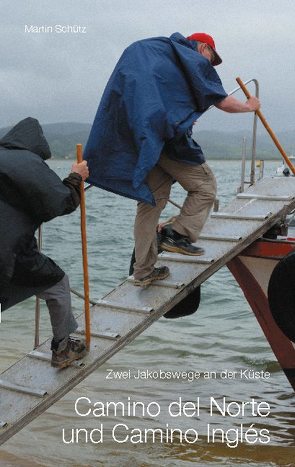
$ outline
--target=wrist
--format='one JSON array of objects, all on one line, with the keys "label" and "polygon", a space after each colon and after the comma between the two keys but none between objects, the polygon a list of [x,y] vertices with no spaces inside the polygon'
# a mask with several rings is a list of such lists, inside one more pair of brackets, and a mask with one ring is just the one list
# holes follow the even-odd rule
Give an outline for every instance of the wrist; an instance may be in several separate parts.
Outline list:
[{"label": "wrist", "polygon": [[72,171],[71,172],[68,177],[68,178],[73,179],[75,179],[79,181],[80,183],[83,180],[81,175],[78,172]]},{"label": "wrist", "polygon": [[246,109],[247,112],[251,112],[253,110],[249,102],[250,101],[246,101],[245,103]]}]

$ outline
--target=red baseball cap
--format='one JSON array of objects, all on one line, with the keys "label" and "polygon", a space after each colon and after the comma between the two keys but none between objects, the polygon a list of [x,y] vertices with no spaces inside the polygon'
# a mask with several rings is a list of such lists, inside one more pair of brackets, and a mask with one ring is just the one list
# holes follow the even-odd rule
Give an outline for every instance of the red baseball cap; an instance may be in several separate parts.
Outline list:
[{"label": "red baseball cap", "polygon": [[214,52],[215,57],[213,63],[211,65],[216,66],[222,63],[222,60],[216,50],[215,45],[214,39],[209,35],[205,33],[195,33],[187,37],[188,40],[193,40],[201,42],[206,44],[209,45]]}]

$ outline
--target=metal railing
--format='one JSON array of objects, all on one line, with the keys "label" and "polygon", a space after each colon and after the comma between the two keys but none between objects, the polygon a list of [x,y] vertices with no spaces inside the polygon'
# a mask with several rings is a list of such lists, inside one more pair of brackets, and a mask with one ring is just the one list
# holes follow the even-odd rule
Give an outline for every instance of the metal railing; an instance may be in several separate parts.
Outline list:
[{"label": "metal railing", "polygon": [[[255,182],[255,169],[256,153],[257,131],[257,122],[258,118],[256,112],[254,112],[253,122],[252,139],[252,151],[250,174],[250,184],[254,184]],[[254,83],[255,87],[255,95],[258,99],[259,97],[259,84],[257,79],[252,78],[245,82],[243,83],[246,85],[252,82]],[[240,90],[241,90],[240,86],[239,86],[229,93],[229,95],[230,95],[234,94]]]},{"label": "metal railing", "polygon": [[[255,182],[255,171],[256,153],[257,131],[257,124],[258,118],[256,112],[254,112],[253,120],[252,141],[251,157],[250,180],[250,185],[254,184]],[[253,78],[250,79],[244,82],[245,86],[246,85],[253,82],[255,87],[255,97],[259,98],[259,83],[257,79]],[[232,95],[242,90],[241,89],[240,85],[228,93],[230,94],[227,95]],[[211,106],[210,106],[208,110],[209,110],[216,107],[213,105]],[[245,183],[245,181],[242,182]]]}]

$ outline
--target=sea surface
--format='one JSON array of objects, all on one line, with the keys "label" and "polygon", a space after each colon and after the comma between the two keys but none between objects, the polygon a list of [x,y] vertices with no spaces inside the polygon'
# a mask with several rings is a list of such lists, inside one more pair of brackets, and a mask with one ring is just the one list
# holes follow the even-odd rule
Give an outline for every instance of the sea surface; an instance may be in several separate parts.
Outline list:
[{"label": "sea surface", "polygon": [[[67,466],[178,466],[295,466],[295,399],[294,394],[239,287],[227,269],[223,268],[202,286],[201,304],[196,314],[176,320],[162,318],[70,392],[66,396],[0,447],[0,466],[60,467]],[[133,245],[133,224],[136,202],[91,187],[87,194],[87,216],[89,267],[92,299],[99,299],[127,277]],[[72,288],[83,292],[79,216],[79,211],[71,215],[56,219],[43,227],[43,251],[57,261],[69,275]],[[2,371],[32,348],[34,339],[34,299],[30,299],[5,313],[0,328],[0,370]],[[218,192],[221,208],[233,197],[240,182],[240,161],[208,160],[218,180]],[[62,178],[70,171],[71,162],[55,160],[49,164]],[[46,306],[42,305],[41,335],[43,340],[51,335]],[[184,191],[175,184],[170,197],[180,204],[184,198]],[[195,378],[168,379],[166,372],[186,372]],[[81,313],[83,305],[80,299],[73,297],[73,308],[76,315]],[[265,174],[272,174],[280,162],[266,162]],[[164,220],[177,212],[176,208],[169,204],[162,215]],[[261,402],[265,412],[268,403],[270,408],[268,417],[257,414],[257,407]],[[109,403],[110,411],[106,414],[107,402],[122,402],[116,414]],[[210,399],[220,404],[210,416]],[[223,402],[228,413],[223,417],[221,410]],[[260,378],[265,372],[270,372],[269,378]],[[101,433],[103,424],[103,442],[99,442]],[[77,436],[76,428],[84,429]],[[79,414],[74,412],[76,401]],[[256,377],[248,378],[254,370]],[[217,429],[214,441],[211,434]],[[139,370],[142,378],[135,378]],[[236,376],[230,379],[228,371]]]}]

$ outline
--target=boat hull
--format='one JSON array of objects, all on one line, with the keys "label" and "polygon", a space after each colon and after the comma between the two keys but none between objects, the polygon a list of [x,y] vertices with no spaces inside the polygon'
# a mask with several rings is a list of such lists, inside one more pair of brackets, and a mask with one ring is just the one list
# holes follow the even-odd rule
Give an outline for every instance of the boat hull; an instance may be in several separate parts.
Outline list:
[{"label": "boat hull", "polygon": [[267,294],[268,286],[271,275],[278,262],[288,254],[295,251],[295,239],[277,240],[266,240],[262,239],[255,242],[227,264],[229,269],[235,278],[242,290],[255,315],[257,320],[269,343],[280,365],[294,390],[295,390],[295,344],[283,333],[274,320],[270,307]]}]

